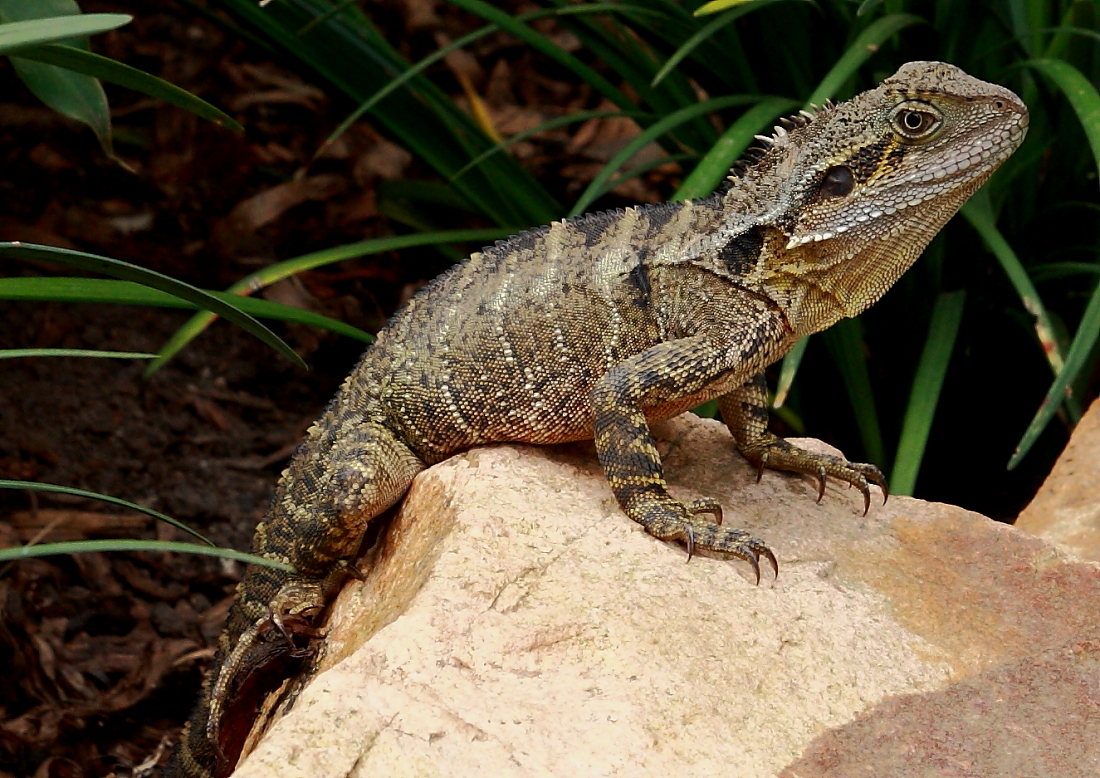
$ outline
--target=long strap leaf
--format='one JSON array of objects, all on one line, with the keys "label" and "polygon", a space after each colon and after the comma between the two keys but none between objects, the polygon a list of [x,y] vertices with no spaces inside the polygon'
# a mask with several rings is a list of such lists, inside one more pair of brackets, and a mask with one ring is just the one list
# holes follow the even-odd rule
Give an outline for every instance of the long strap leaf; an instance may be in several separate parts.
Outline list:
[{"label": "long strap leaf", "polygon": [[[17,277],[0,279],[0,299],[66,302],[83,302],[193,309],[202,307],[159,290],[132,282],[108,279],[61,277]],[[319,328],[364,342],[372,342],[373,335],[333,318],[291,306],[257,298],[245,297],[230,293],[211,291],[210,294],[258,318],[293,322]]]},{"label": "long strap leaf", "polygon": [[106,540],[72,541],[0,549],[0,562],[53,555],[113,551],[146,551],[190,553],[229,559],[290,572],[296,571],[293,566],[260,556],[229,549],[182,542],[133,539],[114,539]]},{"label": "long strap leaf", "polygon": [[9,53],[20,58],[57,66],[132,89],[173,104],[230,129],[243,131],[243,127],[219,109],[189,92],[166,81],[112,59],[69,46],[52,44],[17,49]]},{"label": "long strap leaf", "polygon": [[961,291],[940,293],[934,306],[926,340],[917,368],[904,418],[893,469],[890,479],[891,493],[902,495],[912,495],[926,447],[936,409],[962,319],[966,293]]},{"label": "long strap leaf", "polygon": [[0,54],[9,55],[13,49],[51,43],[113,30],[132,22],[132,16],[123,14],[80,14],[76,15],[46,18],[0,24]]},{"label": "long strap leaf", "polygon": [[610,160],[577,200],[570,212],[570,218],[583,213],[593,201],[606,191],[606,186],[614,174],[643,147],[672,128],[703,115],[734,106],[759,102],[763,97],[749,95],[733,95],[709,99],[681,109],[656,122],[634,138]]},{"label": "long strap leaf", "polygon": [[306,364],[290,347],[263,324],[233,305],[198,288],[157,272],[114,259],[78,251],[34,244],[15,242],[0,242],[0,258],[6,258],[37,261],[67,265],[147,285],[193,303],[200,307],[219,314],[269,345],[299,366],[305,368]]},{"label": "long strap leaf", "polygon": [[115,497],[72,487],[27,481],[0,480],[0,489],[13,489],[59,493],[95,500],[112,504],[145,514],[184,531],[210,546],[214,545],[212,541],[180,521],[147,507]]}]

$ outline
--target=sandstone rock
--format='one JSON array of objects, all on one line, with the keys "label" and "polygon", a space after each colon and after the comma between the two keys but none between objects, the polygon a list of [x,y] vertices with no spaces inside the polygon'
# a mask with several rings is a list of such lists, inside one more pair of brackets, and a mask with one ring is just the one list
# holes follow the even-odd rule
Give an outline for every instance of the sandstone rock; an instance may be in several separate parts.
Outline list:
[{"label": "sandstone rock", "polygon": [[1014,525],[1019,528],[1053,542],[1083,558],[1100,561],[1100,399],[1093,402],[1077,426],[1066,448],[1032,502],[1023,510]]},{"label": "sandstone rock", "polygon": [[[1100,565],[1070,558],[1038,538],[958,508],[905,498],[875,499],[866,518],[859,493],[831,483],[820,505],[812,479],[766,471],[760,484],[719,423],[686,415],[655,428],[673,492],[684,499],[717,496],[726,507],[726,522],[765,538],[780,560],[780,574],[756,586],[746,563],[698,556],[687,563],[683,548],[654,540],[618,510],[590,447],[497,446],[472,451],[421,473],[381,544],[366,581],[348,586],[335,606],[319,671],[236,771],[240,778],[423,776],[460,777],[714,776],[923,775],[1015,777],[1041,774],[1028,759],[1055,751],[1053,776],[1092,775],[1100,728],[1095,615],[1100,609]],[[957,737],[1000,748],[994,771],[965,772],[948,746]],[[1026,716],[1012,709],[1030,701]]]}]

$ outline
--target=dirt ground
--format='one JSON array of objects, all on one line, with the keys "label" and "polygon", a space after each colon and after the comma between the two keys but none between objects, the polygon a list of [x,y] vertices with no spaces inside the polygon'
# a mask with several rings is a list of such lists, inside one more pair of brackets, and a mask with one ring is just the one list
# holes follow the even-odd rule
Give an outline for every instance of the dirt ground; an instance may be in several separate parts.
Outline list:
[{"label": "dirt ground", "polygon": [[[223,546],[247,549],[252,528],[266,506],[279,471],[299,437],[319,411],[335,380],[316,373],[302,376],[252,338],[229,326],[218,326],[169,367],[146,382],[136,361],[92,360],[10,360],[0,371],[0,477],[70,485],[138,502],[189,523]],[[9,565],[0,577],[0,663],[14,671],[0,674],[0,770],[13,775],[123,775],[147,758],[186,716],[241,572],[240,564],[191,554],[95,553],[29,560]],[[153,310],[25,303],[0,308],[0,328],[6,343],[153,351],[184,317]],[[0,497],[0,545],[106,537],[187,538],[179,531],[94,501],[2,490]]]}]

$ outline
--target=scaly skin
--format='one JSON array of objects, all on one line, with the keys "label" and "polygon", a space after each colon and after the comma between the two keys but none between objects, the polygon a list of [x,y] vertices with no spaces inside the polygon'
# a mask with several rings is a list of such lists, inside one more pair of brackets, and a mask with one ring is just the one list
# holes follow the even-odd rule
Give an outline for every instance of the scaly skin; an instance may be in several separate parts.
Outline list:
[{"label": "scaly skin", "polygon": [[242,581],[200,702],[164,775],[203,778],[230,773],[241,748],[235,711],[244,687],[281,670],[307,640],[371,520],[401,498],[419,470],[472,446],[501,440],[546,444],[594,438],[608,482],[625,514],[657,538],[741,557],[758,570],[761,556],[775,567],[775,557],[762,541],[721,524],[721,506],[708,498],[686,505],[670,496],[648,426],[715,397],[738,450],[758,466],[840,478],[860,489],[868,506],[868,482],[886,487],[878,468],[802,451],[768,433],[764,371],[800,339],[868,308],[902,275],[945,222],[1024,139],[1028,111],[1013,93],[940,63],[909,63],[878,87],[847,102],[786,122],[735,170],[728,187],[708,198],[594,214],[525,232],[476,254],[426,287],[388,324],[310,432],[280,481],[271,510],[255,532],[255,552],[294,565],[295,575],[251,567]]}]

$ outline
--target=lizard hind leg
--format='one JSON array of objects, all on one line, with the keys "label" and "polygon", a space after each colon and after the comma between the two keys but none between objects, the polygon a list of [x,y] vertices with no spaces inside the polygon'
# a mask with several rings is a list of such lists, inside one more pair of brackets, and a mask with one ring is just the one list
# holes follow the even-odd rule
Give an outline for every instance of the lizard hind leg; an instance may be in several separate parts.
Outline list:
[{"label": "lizard hind leg", "polygon": [[859,489],[864,499],[864,516],[868,511],[870,503],[869,483],[882,488],[884,503],[888,496],[887,482],[879,468],[872,464],[853,462],[834,456],[807,451],[789,443],[768,431],[768,406],[766,382],[763,374],[759,374],[738,389],[718,398],[718,404],[723,420],[733,435],[738,449],[748,460],[758,467],[758,480],[764,469],[784,470],[812,475],[818,479],[818,502],[823,498],[827,476],[833,476]]},{"label": "lizard hind leg", "polygon": [[172,777],[226,776],[238,759],[244,738],[228,725],[227,713],[235,708],[238,694],[266,694],[278,685],[278,669],[290,658],[301,655],[300,640],[318,637],[315,622],[348,575],[362,576],[348,561],[358,549],[369,522],[399,500],[425,464],[384,425],[350,415],[333,418],[335,408],[313,428],[280,480],[270,511],[257,527],[252,547],[257,554],[294,566],[295,572],[250,565],[241,581],[201,698],[163,775]]},{"label": "lizard hind leg", "polygon": [[[312,639],[322,635],[312,626],[349,576],[362,579],[363,574],[348,561],[359,548],[368,523],[399,500],[425,464],[385,426],[351,417],[344,421],[338,418],[330,425],[316,425],[281,480],[269,515],[257,528],[254,543],[256,553],[291,563],[297,570],[274,587],[261,585],[253,592],[244,582],[236,599],[251,620],[216,673],[213,698],[226,695],[241,665],[265,629],[273,626],[294,650],[296,636]],[[209,716],[207,729],[216,744],[217,716]],[[335,434],[320,433],[321,428],[336,430]]]}]

